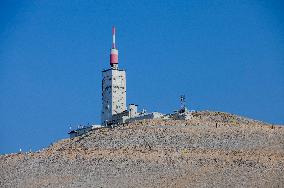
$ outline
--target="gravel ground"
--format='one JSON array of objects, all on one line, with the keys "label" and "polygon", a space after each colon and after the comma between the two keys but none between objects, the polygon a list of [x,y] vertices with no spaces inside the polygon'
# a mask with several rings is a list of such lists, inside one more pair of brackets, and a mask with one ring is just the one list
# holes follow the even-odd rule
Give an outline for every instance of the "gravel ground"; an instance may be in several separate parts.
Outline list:
[{"label": "gravel ground", "polygon": [[215,112],[204,111],[193,113],[193,120],[145,120],[122,125],[113,129],[105,128],[93,131],[83,136],[72,139],[64,139],[39,152],[0,155],[0,187],[284,187],[284,127],[269,124],[222,112]]}]

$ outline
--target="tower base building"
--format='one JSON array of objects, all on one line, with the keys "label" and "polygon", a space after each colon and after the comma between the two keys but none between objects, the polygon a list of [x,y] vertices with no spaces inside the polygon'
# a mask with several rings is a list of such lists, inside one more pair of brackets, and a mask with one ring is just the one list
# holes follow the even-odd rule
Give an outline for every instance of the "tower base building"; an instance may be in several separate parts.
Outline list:
[{"label": "tower base building", "polygon": [[112,68],[102,71],[102,78],[103,76],[102,83],[102,113],[101,115],[102,125],[105,125],[112,122],[113,120],[113,116],[121,113],[127,110],[126,107],[126,74],[125,70],[121,70],[116,67],[117,68]]}]

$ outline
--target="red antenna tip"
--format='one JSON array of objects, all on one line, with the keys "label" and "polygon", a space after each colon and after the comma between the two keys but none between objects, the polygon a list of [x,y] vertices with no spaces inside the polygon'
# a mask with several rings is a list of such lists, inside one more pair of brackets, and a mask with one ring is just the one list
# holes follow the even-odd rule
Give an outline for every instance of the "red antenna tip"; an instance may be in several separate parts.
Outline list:
[{"label": "red antenna tip", "polygon": [[112,29],[112,34],[115,35],[115,26],[113,26]]}]

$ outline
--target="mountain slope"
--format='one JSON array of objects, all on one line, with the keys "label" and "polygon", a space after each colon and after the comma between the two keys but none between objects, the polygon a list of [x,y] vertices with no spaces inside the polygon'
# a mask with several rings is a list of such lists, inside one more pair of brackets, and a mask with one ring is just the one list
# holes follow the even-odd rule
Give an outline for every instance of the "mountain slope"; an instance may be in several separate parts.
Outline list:
[{"label": "mountain slope", "polygon": [[0,157],[0,172],[1,176],[0,187],[135,187],[190,187],[194,186],[219,187],[226,187],[230,186],[237,187],[249,186],[258,187],[284,187],[284,127],[276,126],[230,114],[221,112],[194,112],[192,120],[145,120],[123,125],[112,129],[106,128],[95,130],[83,136],[71,140],[65,139],[58,142],[40,152],[2,155]]}]

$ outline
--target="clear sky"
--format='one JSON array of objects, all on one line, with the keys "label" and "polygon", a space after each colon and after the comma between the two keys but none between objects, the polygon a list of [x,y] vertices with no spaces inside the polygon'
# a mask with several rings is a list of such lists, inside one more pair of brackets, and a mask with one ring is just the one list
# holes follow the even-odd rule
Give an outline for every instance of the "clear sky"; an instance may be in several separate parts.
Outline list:
[{"label": "clear sky", "polygon": [[96,1],[92,0],[76,1],[62,0],[22,1],[0,0],[0,153],[18,152],[20,147],[24,151],[40,149],[59,139],[66,137],[70,124],[74,129],[78,124],[100,123],[101,101],[101,70],[109,66],[109,50],[111,46],[111,28],[114,24],[117,29],[116,41],[119,51],[120,68],[127,69],[127,103],[135,103],[149,111],[171,112],[179,107],[179,95],[186,94],[189,109],[223,111],[233,113],[276,124],[284,124],[284,2],[279,0],[239,0],[221,0],[149,1]]}]

